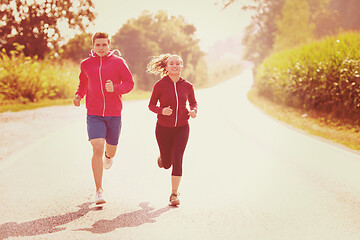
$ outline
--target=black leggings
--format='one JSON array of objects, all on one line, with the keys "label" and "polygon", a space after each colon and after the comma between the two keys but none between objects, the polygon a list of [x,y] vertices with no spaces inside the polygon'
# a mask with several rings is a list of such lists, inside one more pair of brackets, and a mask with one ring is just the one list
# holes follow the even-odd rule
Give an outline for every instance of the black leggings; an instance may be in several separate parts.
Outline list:
[{"label": "black leggings", "polygon": [[172,172],[172,176],[182,176],[182,161],[184,152],[188,141],[189,135],[189,124],[181,127],[165,127],[158,124],[157,123],[155,132],[160,152],[162,164],[165,169],[169,169],[173,165]]}]

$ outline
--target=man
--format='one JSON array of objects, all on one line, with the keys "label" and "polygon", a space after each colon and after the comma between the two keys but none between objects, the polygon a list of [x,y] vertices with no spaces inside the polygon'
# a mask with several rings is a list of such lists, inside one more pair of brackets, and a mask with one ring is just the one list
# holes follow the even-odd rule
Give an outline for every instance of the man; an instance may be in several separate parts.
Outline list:
[{"label": "man", "polygon": [[110,50],[110,39],[108,33],[98,32],[92,36],[92,50],[90,56],[82,61],[80,66],[81,70],[79,77],[79,84],[73,102],[75,106],[80,106],[81,99],[86,95],[87,121],[87,129],[89,140],[93,148],[92,163],[92,167],[96,189],[95,204],[101,204],[107,203],[103,197],[102,179],[103,173],[103,168],[108,169],[111,167],[116,151],[121,129],[121,114],[122,106],[121,95],[129,92],[134,88],[134,83],[132,75],[124,59],[115,55],[115,50]]}]

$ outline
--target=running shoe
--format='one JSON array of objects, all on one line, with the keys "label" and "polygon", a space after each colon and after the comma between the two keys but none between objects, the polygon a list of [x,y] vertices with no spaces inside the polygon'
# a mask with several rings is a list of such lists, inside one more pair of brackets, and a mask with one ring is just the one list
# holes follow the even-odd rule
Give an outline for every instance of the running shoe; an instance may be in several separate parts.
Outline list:
[{"label": "running shoe", "polygon": [[105,156],[103,162],[104,169],[110,169],[110,167],[111,167],[113,163],[113,159],[111,158],[107,158],[109,157]]},{"label": "running shoe", "polygon": [[95,204],[98,205],[106,203],[105,199],[103,197],[103,189],[100,188],[96,193],[95,200]]},{"label": "running shoe", "polygon": [[178,193],[172,193],[170,197],[170,205],[172,206],[176,206],[180,205],[180,201],[178,197],[180,194]]},{"label": "running shoe", "polygon": [[162,162],[161,161],[161,157],[159,156],[157,161],[159,168],[163,168]]}]

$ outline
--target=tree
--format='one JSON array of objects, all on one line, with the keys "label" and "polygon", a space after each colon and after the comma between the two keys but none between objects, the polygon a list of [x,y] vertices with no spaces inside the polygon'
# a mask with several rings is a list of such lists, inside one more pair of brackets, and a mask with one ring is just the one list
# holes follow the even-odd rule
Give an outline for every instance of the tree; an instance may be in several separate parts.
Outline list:
[{"label": "tree", "polygon": [[242,10],[249,10],[254,12],[254,15],[252,17],[252,22],[246,29],[244,38],[242,42],[245,46],[244,58],[254,63],[255,66],[258,66],[272,51],[274,45],[275,39],[275,33],[277,32],[276,17],[279,15],[285,0],[254,0],[252,5],[244,5]]},{"label": "tree", "polygon": [[61,1],[55,0],[2,0],[0,6],[1,11],[0,14],[0,49],[4,48],[8,52],[14,48],[14,43],[18,43],[25,46],[24,51],[25,55],[30,56],[37,56],[42,58],[53,49],[57,50],[59,42],[62,38],[60,31],[60,24],[62,24],[62,28],[69,28],[84,31],[87,26],[95,19],[94,6],[91,0],[77,0],[79,1],[65,0]]},{"label": "tree", "polygon": [[92,47],[92,34],[90,33],[83,33],[81,34],[76,35],[71,39],[66,43],[66,44],[61,47],[61,58],[68,59],[70,59],[76,62],[78,62],[85,58],[89,56],[90,50]]},{"label": "tree", "polygon": [[[273,52],[276,35],[279,35],[278,30],[279,32],[277,21],[281,15],[281,12],[285,2],[285,0],[254,0],[250,1],[236,0],[217,0],[221,1],[224,8],[229,7],[236,2],[242,3],[242,11],[252,11],[253,13],[251,24],[246,28],[244,37],[242,42],[245,46],[244,58],[254,63],[255,67],[262,63],[263,60]],[[313,31],[314,36],[318,38],[330,35],[337,34],[340,28],[339,22],[339,14],[337,14],[335,3],[330,4],[330,2],[341,2],[344,0],[308,0],[307,2],[310,13],[309,22],[315,24]],[[285,28],[286,23],[283,23],[283,27]],[[353,1],[351,0],[346,0],[346,2]]]},{"label": "tree", "polygon": [[194,83],[203,81],[207,78],[203,74],[198,76],[196,71],[201,71],[199,66],[202,64],[201,60],[204,54],[198,45],[199,40],[194,37],[196,29],[193,25],[186,23],[185,19],[181,16],[170,16],[164,11],[160,11],[155,14],[153,14],[148,11],[144,11],[137,19],[131,19],[126,23],[122,27],[113,37],[112,42],[113,47],[119,49],[122,53],[135,77],[137,87],[144,90],[150,90],[156,80],[160,76],[153,76],[146,73],[146,67],[152,56],[167,53],[178,54],[183,58],[185,66],[184,73],[185,77]]},{"label": "tree", "polygon": [[274,51],[280,51],[287,48],[291,48],[301,44],[307,43],[314,38],[313,33],[315,27],[313,23],[310,22],[310,15],[309,6],[306,0],[286,0],[284,5],[281,11],[281,16],[278,16],[276,21],[277,29],[274,46]]},{"label": "tree", "polygon": [[310,13],[310,22],[314,24],[314,29],[313,33],[315,38],[318,39],[329,36],[337,34],[340,28],[339,16],[337,12],[330,8],[330,0],[318,0],[314,1],[308,0],[307,2],[309,7]]},{"label": "tree", "polygon": [[341,27],[345,30],[359,30],[360,28],[360,15],[359,13],[360,9],[360,5],[358,0],[330,0],[330,8],[334,10],[338,13]]}]

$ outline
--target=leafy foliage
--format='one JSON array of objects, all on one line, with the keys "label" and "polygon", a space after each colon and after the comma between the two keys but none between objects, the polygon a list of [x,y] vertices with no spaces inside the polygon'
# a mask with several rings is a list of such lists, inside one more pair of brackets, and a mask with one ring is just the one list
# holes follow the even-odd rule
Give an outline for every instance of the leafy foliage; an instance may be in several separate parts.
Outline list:
[{"label": "leafy foliage", "polygon": [[77,29],[84,31],[87,26],[95,19],[95,15],[92,0],[80,0],[76,1],[66,0],[61,1],[55,0],[44,0],[40,1],[28,0],[3,0],[0,5],[1,12],[0,13],[0,49],[5,48],[8,54],[14,47],[14,42],[24,46],[24,54],[27,56],[37,56],[41,59],[52,50],[56,50],[62,37],[60,31],[60,23],[63,28]]},{"label": "leafy foliage", "polygon": [[89,56],[90,50],[92,47],[92,34],[90,33],[83,33],[75,36],[66,43],[61,49],[61,58],[65,59],[69,59],[75,62],[79,62]]},{"label": "leafy foliage", "polygon": [[273,55],[266,59],[260,68],[255,81],[255,87],[259,89],[260,94],[264,95],[276,102],[308,111],[314,110],[320,112],[331,114],[338,118],[352,119],[354,121],[358,121],[360,114],[360,51],[358,47],[360,44],[360,34],[356,33],[347,33],[333,37],[329,37],[324,40],[281,52]]},{"label": "leafy foliage", "polygon": [[[252,21],[250,25],[245,29],[245,35],[243,41],[243,43],[246,47],[244,55],[244,58],[252,62],[257,66],[262,62],[264,58],[270,55],[273,49],[274,44],[275,40],[275,34],[277,31],[276,18],[280,15],[282,7],[285,1],[286,0],[253,0],[251,4],[246,1],[242,9],[246,11],[253,11]],[[231,4],[235,2],[239,2],[243,3],[245,1],[235,0],[222,0],[225,7],[231,7]]]},{"label": "leafy foliage", "polygon": [[281,10],[281,17],[278,16],[276,23],[277,23],[277,32],[275,37],[274,50],[275,52],[284,49],[307,43],[313,39],[314,24],[310,22],[310,14],[309,7],[306,0],[285,0],[285,3]]},{"label": "leafy foliage", "polygon": [[146,73],[146,67],[152,56],[167,53],[178,54],[183,58],[185,67],[184,70],[184,76],[194,83],[200,83],[206,81],[206,65],[203,59],[204,54],[200,49],[198,44],[199,40],[194,37],[196,29],[193,25],[186,23],[185,19],[181,16],[169,16],[165,11],[160,11],[155,14],[145,11],[136,19],[131,19],[117,32],[113,38],[112,45],[121,51],[135,77],[137,87],[144,90],[151,90],[154,83],[159,77],[150,75]]},{"label": "leafy foliage", "polygon": [[25,103],[30,102],[36,102],[44,98],[52,99],[67,98],[71,97],[76,89],[76,81],[79,71],[78,66],[74,67],[72,63],[68,63],[61,64],[51,58],[47,58],[43,60],[39,60],[36,58],[26,57],[23,52],[24,46],[15,43],[16,50],[12,50],[9,55],[5,53],[5,51],[0,52],[0,102],[3,104],[7,104],[13,102],[21,102]]},{"label": "leafy foliage", "polygon": [[358,0],[331,0],[330,3],[330,8],[335,10],[338,14],[339,18],[338,17],[341,27],[345,30],[352,30],[359,29],[360,25],[360,14],[359,16],[360,9],[360,5]]},{"label": "leafy foliage", "polygon": [[[275,37],[281,35],[281,30],[276,23],[277,19],[284,17],[284,14],[292,14],[282,9],[286,0],[254,0],[250,1],[236,0],[217,0],[222,2],[223,7],[230,7],[234,2],[238,2],[242,3],[242,9],[246,11],[253,11],[252,23],[247,27],[243,43],[246,47],[244,58],[253,62],[256,67],[260,65],[264,59],[274,51]],[[360,14],[359,16],[360,6],[357,0],[307,0],[310,12],[309,22],[315,25],[312,34],[318,39],[328,36],[332,36],[339,33],[342,30],[357,30],[360,26]],[[288,3],[296,4],[305,0],[293,0]],[[297,25],[290,28],[302,27]],[[280,48],[282,44],[276,49],[285,50]]]}]

